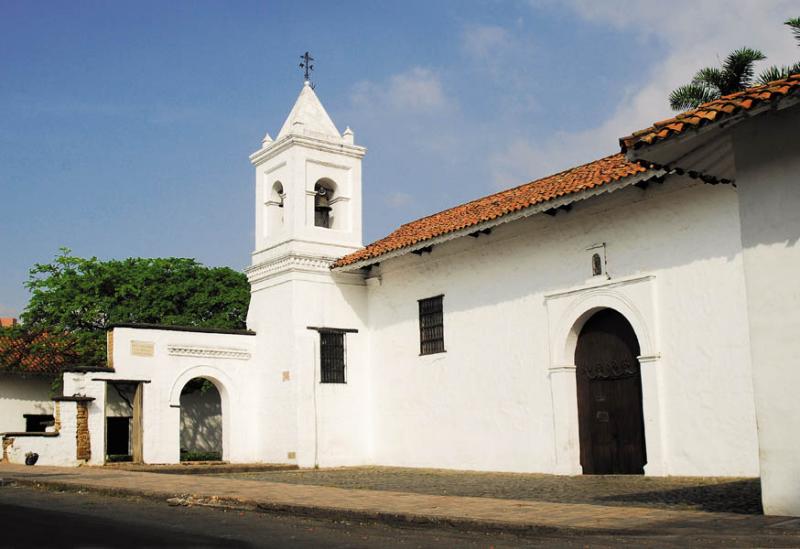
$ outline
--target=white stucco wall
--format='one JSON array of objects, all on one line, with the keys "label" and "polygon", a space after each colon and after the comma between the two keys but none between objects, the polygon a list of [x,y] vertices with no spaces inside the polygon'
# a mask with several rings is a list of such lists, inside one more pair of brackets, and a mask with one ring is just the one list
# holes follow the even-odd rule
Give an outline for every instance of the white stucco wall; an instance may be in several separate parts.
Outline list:
[{"label": "white stucco wall", "polygon": [[[645,190],[629,188],[575,205],[571,212],[553,217],[542,215],[497,227],[488,237],[463,238],[434,247],[432,255],[409,255],[383,262],[371,272],[369,303],[371,392],[375,464],[506,471],[578,472],[577,439],[573,358],[565,349],[569,322],[579,323],[585,308],[623,303],[639,314],[650,343],[642,368],[648,458],[647,474],[756,476],[758,471],[745,298],[736,190],[673,178]],[[419,357],[418,299],[444,293],[445,353]],[[590,280],[590,245],[606,242],[610,281]],[[586,296],[606,293],[605,301]]]},{"label": "white stucco wall", "polygon": [[800,287],[797,282],[800,271],[800,150],[800,106],[777,114],[769,113],[742,124],[734,134],[737,180],[740,196],[741,228],[747,284],[748,310],[760,449],[763,502],[766,514],[800,515],[800,368],[797,363],[800,352]]},{"label": "white stucco wall", "polygon": [[[355,465],[369,463],[369,374],[367,356],[369,334],[365,324],[366,302],[366,289],[360,277],[351,275],[339,276],[330,273],[324,261],[318,268],[299,273],[287,271],[254,282],[247,325],[256,331],[265,383],[262,387],[264,397],[255,412],[263,418],[259,436],[263,461],[284,462],[294,460],[302,467]],[[319,333],[308,327],[322,327],[357,330],[346,335],[347,359],[345,384],[325,384],[320,382]]]},{"label": "white stucco wall", "polygon": [[53,403],[51,399],[51,384],[52,380],[48,377],[31,376],[27,377],[0,374],[0,433],[7,432],[25,432],[26,423],[23,414],[53,414]]},{"label": "white stucco wall", "polygon": [[[106,380],[143,381],[143,454],[145,463],[175,463],[179,461],[180,437],[180,393],[183,386],[194,377],[203,377],[213,382],[220,392],[222,405],[223,458],[232,462],[260,462],[258,431],[260,423],[258,415],[253,412],[264,397],[262,390],[264,384],[253,356],[255,338],[249,335],[227,334],[150,329],[115,328],[113,353],[114,373],[65,374],[64,394],[80,394],[96,398],[89,406],[92,443],[92,463],[102,463],[105,445],[104,434],[105,426]],[[142,344],[152,350],[152,356],[145,356],[134,351]]]},{"label": "white stucco wall", "polygon": [[63,402],[58,405],[60,406],[60,430],[56,436],[26,436],[6,437],[11,439],[11,444],[5,447],[5,456],[9,463],[18,464],[24,464],[28,452],[38,453],[39,457],[35,465],[66,466],[76,466],[82,464],[83,460],[78,460],[76,456],[77,445],[76,434],[77,425],[76,416],[77,407],[75,402]]}]

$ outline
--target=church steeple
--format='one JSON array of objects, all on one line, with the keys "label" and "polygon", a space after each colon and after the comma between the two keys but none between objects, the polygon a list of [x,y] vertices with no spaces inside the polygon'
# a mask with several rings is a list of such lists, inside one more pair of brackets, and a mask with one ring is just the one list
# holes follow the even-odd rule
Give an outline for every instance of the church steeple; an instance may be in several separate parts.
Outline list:
[{"label": "church steeple", "polygon": [[341,141],[342,137],[308,81],[306,81],[292,109],[277,136],[277,141],[289,135],[304,135],[337,141]]},{"label": "church steeple", "polygon": [[348,127],[344,134],[340,133],[317,96],[309,81],[305,82],[294,105],[274,141],[267,133],[262,141],[261,149],[251,155],[250,159],[256,170],[256,230],[254,264],[279,258],[302,249],[304,254],[322,258],[336,258],[362,246],[361,181],[361,162],[366,150],[354,144],[353,132]]}]

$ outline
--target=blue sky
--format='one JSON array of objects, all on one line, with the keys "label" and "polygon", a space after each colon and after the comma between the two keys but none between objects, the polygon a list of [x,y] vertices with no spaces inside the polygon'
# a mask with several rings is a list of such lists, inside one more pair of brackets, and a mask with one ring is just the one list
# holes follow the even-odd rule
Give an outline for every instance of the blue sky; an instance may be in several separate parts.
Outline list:
[{"label": "blue sky", "polygon": [[349,125],[369,152],[364,162],[365,242],[377,239],[411,219],[617,151],[618,137],[670,114],[665,95],[702,65],[714,63],[734,47],[749,45],[763,49],[773,62],[788,63],[800,55],[782,21],[800,14],[796,1],[657,2],[622,0],[615,2],[569,1],[237,2],[204,1],[146,2],[0,1],[0,316],[17,315],[28,300],[23,284],[33,263],[49,261],[63,245],[80,255],[107,258],[135,256],[191,256],[206,264],[245,268],[253,245],[253,172],[247,158],[267,131],[275,136],[303,84],[297,57],[307,49],[316,57],[316,91],[340,130]]}]

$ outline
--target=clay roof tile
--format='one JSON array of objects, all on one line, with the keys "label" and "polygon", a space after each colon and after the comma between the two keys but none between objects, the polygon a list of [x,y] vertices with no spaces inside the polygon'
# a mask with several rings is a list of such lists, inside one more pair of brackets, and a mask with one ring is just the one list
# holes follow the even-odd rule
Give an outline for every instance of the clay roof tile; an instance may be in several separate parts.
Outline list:
[{"label": "clay roof tile", "polygon": [[385,254],[411,246],[456,231],[477,225],[541,203],[606,184],[647,171],[645,167],[627,160],[623,154],[616,154],[529,183],[472,201],[405,224],[384,238],[338,260],[333,264],[333,268],[342,267],[366,260],[376,259]]},{"label": "clay roof tile", "polygon": [[682,122],[691,126],[699,126],[704,120],[717,122],[728,116],[733,114],[740,110],[749,110],[758,105],[766,102],[778,100],[789,95],[795,95],[800,96],[800,74],[795,74],[788,77],[721,97],[690,110],[679,114],[672,118],[655,122],[648,128],[636,131],[629,135],[620,139],[620,145],[623,151],[651,144],[685,132],[688,126],[675,123]]}]

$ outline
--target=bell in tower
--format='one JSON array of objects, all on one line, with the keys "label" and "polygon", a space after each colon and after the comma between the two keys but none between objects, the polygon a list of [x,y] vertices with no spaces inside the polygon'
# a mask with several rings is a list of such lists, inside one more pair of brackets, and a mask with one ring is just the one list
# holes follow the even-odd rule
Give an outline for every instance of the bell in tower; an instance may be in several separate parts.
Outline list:
[{"label": "bell in tower", "polygon": [[331,208],[330,203],[332,192],[328,187],[319,182],[315,184],[315,227],[331,228]]}]

